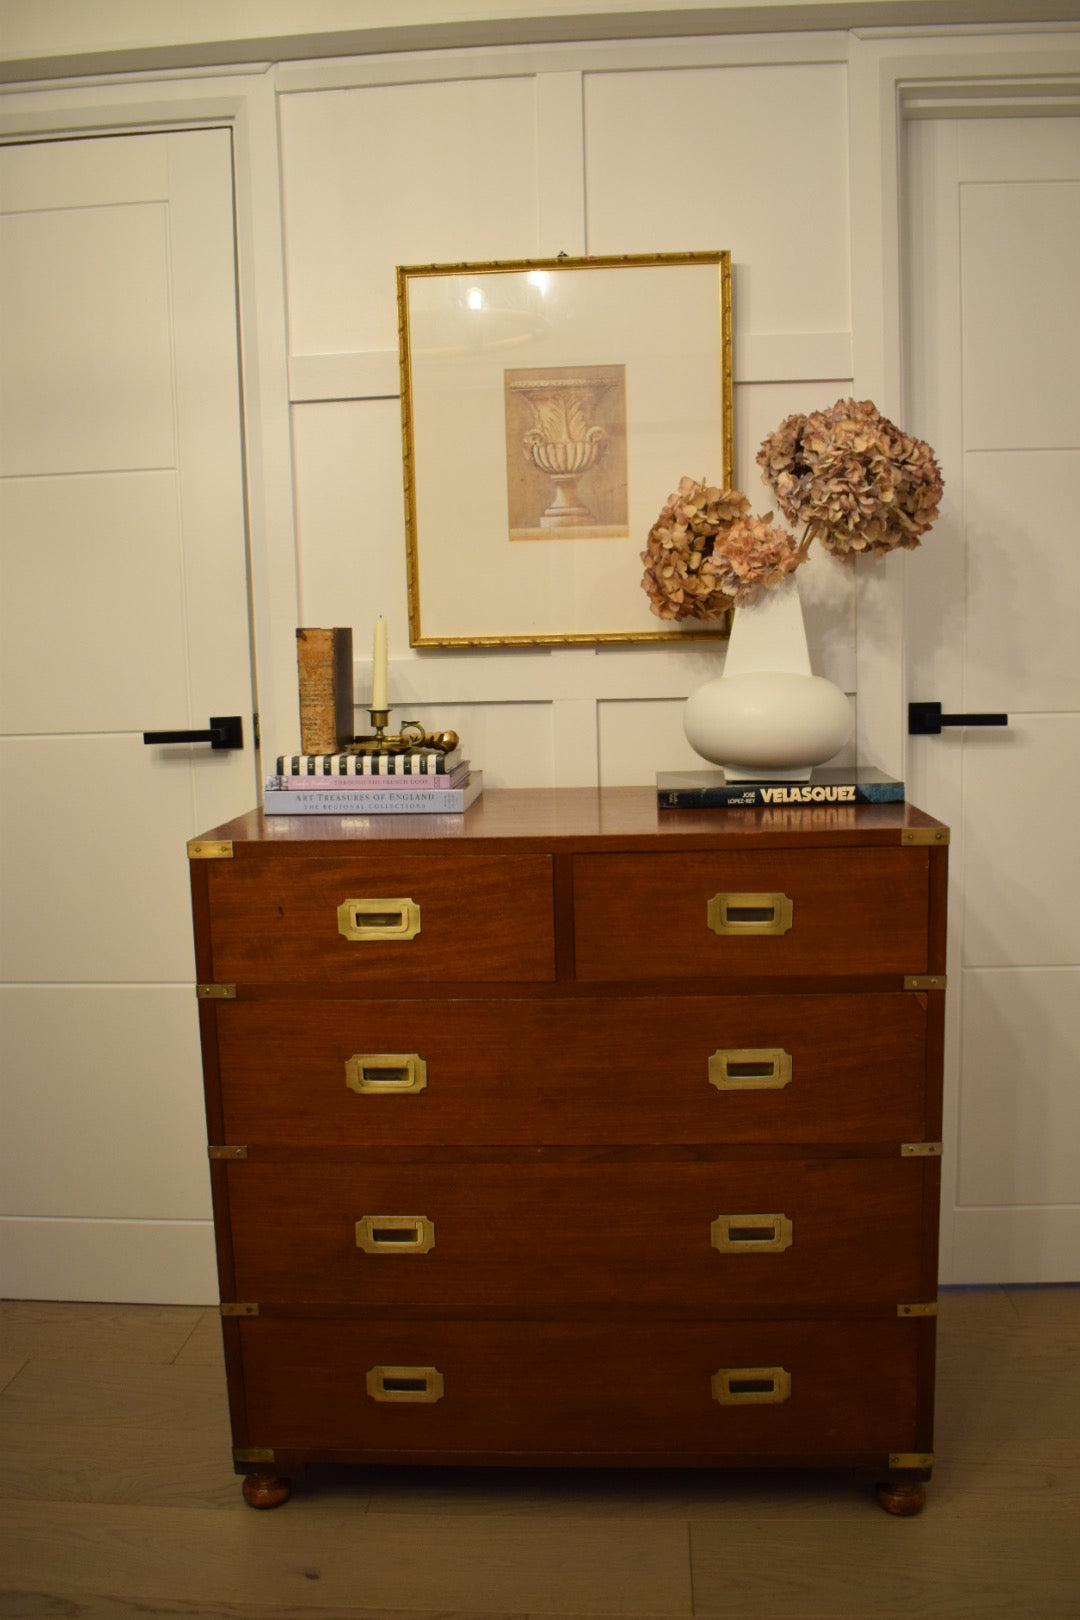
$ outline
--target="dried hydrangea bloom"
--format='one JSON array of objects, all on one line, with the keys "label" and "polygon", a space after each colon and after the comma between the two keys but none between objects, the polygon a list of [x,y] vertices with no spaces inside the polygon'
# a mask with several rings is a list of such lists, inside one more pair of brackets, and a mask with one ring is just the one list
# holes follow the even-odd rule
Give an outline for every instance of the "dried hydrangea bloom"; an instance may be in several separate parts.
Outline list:
[{"label": "dried hydrangea bloom", "polygon": [[899,544],[912,548],[919,543],[919,537],[930,529],[937,520],[944,487],[941,471],[932,450],[927,443],[894,429],[888,425],[895,438],[890,454],[895,476],[895,496],[893,522],[906,538],[899,539]]},{"label": "dried hydrangea bloom", "polygon": [[662,619],[675,621],[690,618],[706,620],[719,618],[732,604],[720,586],[713,557],[716,538],[749,511],[749,500],[737,490],[723,489],[684,477],[661,511],[648,536],[646,550],[640,555],[645,567],[642,583],[650,599],[651,611]]},{"label": "dried hydrangea bloom", "polygon": [[733,523],[717,541],[713,556],[720,588],[740,607],[755,602],[765,589],[777,584],[800,565],[806,554],[792,535],[781,527],[772,525],[770,512],[765,518],[747,517]]},{"label": "dried hydrangea bloom", "polygon": [[756,457],[784,515],[792,522],[806,525],[806,543],[817,535],[832,554],[846,558],[856,554],[883,555],[897,547],[914,548],[937,517],[943,486],[939,467],[928,445],[903,433],[868,401],[840,400],[828,410],[788,417],[763,443]]},{"label": "dried hydrangea bloom", "polygon": [[[797,487],[801,471],[801,440],[807,417],[803,414],[794,414],[787,417],[774,432],[763,441],[756,458],[763,471],[763,479],[776,491],[781,480],[786,481],[791,487]],[[785,515],[791,517],[786,507],[782,504]]]}]

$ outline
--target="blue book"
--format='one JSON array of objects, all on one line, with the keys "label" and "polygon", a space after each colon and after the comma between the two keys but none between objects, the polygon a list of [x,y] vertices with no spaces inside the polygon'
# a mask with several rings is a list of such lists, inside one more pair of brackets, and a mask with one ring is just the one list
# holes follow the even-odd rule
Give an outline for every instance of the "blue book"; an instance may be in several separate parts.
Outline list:
[{"label": "blue book", "polygon": [[891,803],[904,802],[905,784],[869,767],[818,767],[813,770],[808,781],[753,781],[727,782],[721,769],[696,772],[658,772],[656,777],[659,809],[729,808]]}]

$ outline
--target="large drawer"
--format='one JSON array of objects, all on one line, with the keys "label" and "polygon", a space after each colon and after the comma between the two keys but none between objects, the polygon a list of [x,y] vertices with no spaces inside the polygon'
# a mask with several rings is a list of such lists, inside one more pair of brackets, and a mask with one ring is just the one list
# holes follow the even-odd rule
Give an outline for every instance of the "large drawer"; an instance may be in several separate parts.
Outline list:
[{"label": "large drawer", "polygon": [[416,986],[459,980],[534,982],[554,978],[554,925],[551,858],[546,855],[508,857],[431,852],[423,856],[359,851],[348,856],[212,861],[208,875],[213,973],[215,981],[316,983],[339,991],[361,991],[369,984]]},{"label": "large drawer", "polygon": [[535,1162],[514,1158],[464,1163],[321,1164],[240,1162],[226,1166],[237,1299],[259,1303],[335,1303],[436,1313],[593,1314],[629,1309],[694,1316],[766,1307],[823,1313],[832,1308],[887,1309],[935,1297],[934,1255],[925,1252],[924,1224],[936,1214],[937,1160],[901,1158],[792,1160]]},{"label": "large drawer", "polygon": [[929,883],[929,850],[917,847],[577,855],[574,860],[574,923],[576,976],[586,981],[647,981],[727,976],[768,977],[918,974],[927,972]]},{"label": "large drawer", "polygon": [[884,1465],[890,1454],[918,1449],[917,1375],[920,1351],[933,1341],[931,1321],[823,1323],[644,1324],[629,1320],[605,1328],[592,1323],[296,1320],[263,1318],[234,1324],[241,1349],[247,1445],[299,1457],[364,1461],[602,1461]]},{"label": "large drawer", "polygon": [[481,1001],[327,1001],[313,1014],[311,1002],[228,1002],[216,1009],[225,1142],[307,1146],[345,1144],[421,1145],[895,1142],[925,1138],[928,1013],[925,993],[894,994]]}]

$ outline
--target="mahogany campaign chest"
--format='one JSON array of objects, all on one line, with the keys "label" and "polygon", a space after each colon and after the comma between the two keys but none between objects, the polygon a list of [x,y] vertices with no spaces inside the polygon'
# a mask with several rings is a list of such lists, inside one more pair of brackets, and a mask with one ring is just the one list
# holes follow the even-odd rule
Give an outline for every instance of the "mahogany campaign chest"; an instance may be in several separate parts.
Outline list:
[{"label": "mahogany campaign chest", "polygon": [[948,830],[909,804],[658,812],[652,789],[489,791],[465,816],[240,817],[189,845],[210,1159],[235,1464],[253,1506],[280,1502],[307,1462],[521,1465],[846,1466],[868,1474],[893,1512],[916,1511],[931,1468]]}]

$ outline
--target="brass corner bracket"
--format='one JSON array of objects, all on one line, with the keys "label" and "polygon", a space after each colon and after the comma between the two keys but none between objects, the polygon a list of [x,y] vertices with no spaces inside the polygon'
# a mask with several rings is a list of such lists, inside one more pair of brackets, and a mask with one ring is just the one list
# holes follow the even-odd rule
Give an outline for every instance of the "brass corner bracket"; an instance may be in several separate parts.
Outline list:
[{"label": "brass corner bracket", "polygon": [[931,1469],[934,1464],[934,1454],[930,1452],[898,1452],[889,1454],[888,1466],[892,1469]]}]

